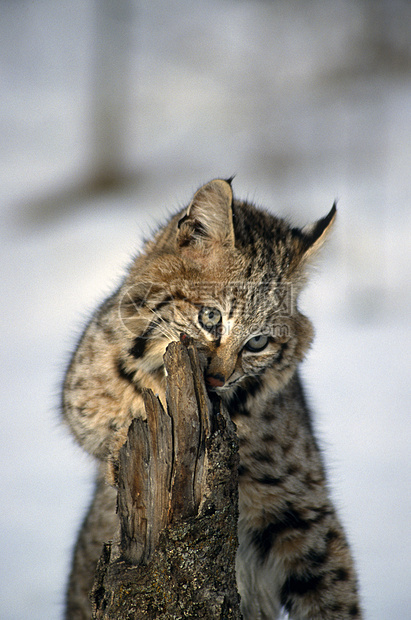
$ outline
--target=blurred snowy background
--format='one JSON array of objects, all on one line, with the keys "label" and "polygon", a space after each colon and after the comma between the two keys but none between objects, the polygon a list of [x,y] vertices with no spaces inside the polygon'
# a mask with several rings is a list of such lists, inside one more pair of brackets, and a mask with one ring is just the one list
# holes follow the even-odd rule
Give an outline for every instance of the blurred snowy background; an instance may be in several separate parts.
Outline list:
[{"label": "blurred snowy background", "polygon": [[317,338],[303,369],[329,471],[330,482],[357,559],[366,617],[372,620],[411,618],[409,500],[410,309],[411,85],[411,4],[405,0],[275,0],[223,0],[164,2],[157,0],[72,0],[68,2],[2,0],[0,24],[0,195],[2,360],[1,364],[2,444],[0,469],[2,574],[0,581],[0,617],[6,620],[60,619],[72,545],[91,492],[92,463],[73,443],[59,422],[59,391],[65,365],[86,317],[113,287],[142,238],[173,209],[187,202],[198,185],[216,176],[236,175],[233,190],[302,225],[327,213],[336,197],[339,201],[338,225],[301,304],[316,326]]}]

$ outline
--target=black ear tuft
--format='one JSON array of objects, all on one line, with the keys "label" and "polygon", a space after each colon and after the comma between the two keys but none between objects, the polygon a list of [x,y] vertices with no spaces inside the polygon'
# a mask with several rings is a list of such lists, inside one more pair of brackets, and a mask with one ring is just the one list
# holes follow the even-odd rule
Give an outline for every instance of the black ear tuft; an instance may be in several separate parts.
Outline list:
[{"label": "black ear tuft", "polygon": [[334,202],[333,206],[328,214],[314,223],[302,229],[300,240],[304,255],[310,255],[318,250],[325,240],[335,220],[337,211],[336,206],[336,202]]}]

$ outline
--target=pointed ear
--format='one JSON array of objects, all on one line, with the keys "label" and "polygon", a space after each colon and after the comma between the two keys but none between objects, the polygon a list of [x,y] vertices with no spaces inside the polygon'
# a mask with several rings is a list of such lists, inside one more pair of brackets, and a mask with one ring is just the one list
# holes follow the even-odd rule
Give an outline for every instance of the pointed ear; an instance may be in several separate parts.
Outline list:
[{"label": "pointed ear", "polygon": [[200,188],[195,194],[185,214],[178,223],[177,243],[181,247],[187,246],[198,247],[217,243],[229,248],[234,246],[234,235],[232,209],[233,195],[230,182],[220,179],[215,179]]},{"label": "pointed ear", "polygon": [[323,244],[328,235],[333,224],[336,218],[336,203],[334,202],[333,206],[328,214],[314,223],[303,228],[301,232],[300,243],[303,254],[302,255],[303,261],[316,253]]}]

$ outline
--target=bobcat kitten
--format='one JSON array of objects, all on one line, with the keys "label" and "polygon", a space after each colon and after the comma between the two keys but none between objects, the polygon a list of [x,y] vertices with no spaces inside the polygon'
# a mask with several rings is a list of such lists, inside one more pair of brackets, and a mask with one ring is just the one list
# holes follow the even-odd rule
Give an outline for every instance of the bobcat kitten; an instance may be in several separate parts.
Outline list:
[{"label": "bobcat kitten", "polygon": [[114,483],[116,458],[133,417],[144,415],[141,389],[148,386],[165,402],[165,379],[163,355],[167,346],[184,332],[193,338],[207,360],[206,382],[223,400],[237,427],[240,442],[238,551],[236,570],[244,620],[275,620],[283,609],[294,619],[312,620],[361,618],[355,571],[347,541],[328,493],[322,459],[312,429],[311,419],[297,369],[309,347],[314,333],[310,321],[297,309],[297,297],[305,281],[307,263],[321,246],[336,216],[335,205],[326,217],[303,229],[293,228],[284,221],[245,202],[234,200],[230,181],[216,179],[198,189],[188,208],[178,213],[150,240],[131,266],[119,289],[98,309],[86,329],[68,369],[63,394],[63,415],[78,441],[99,463],[96,491],[76,544],[67,597],[66,619],[90,618],[89,592],[103,541],[112,538],[117,526],[115,489],[105,482],[108,473]]}]

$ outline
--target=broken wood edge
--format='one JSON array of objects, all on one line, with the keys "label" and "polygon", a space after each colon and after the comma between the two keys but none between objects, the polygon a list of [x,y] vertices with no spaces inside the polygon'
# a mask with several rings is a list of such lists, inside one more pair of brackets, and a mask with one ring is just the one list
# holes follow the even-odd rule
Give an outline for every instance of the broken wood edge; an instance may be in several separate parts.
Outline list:
[{"label": "broken wood edge", "polygon": [[[151,390],[142,391],[148,420],[135,419],[130,426],[128,438],[120,452],[118,509],[121,526],[121,556],[109,544],[104,546],[91,596],[95,618],[119,618],[124,616],[106,615],[106,605],[118,604],[126,590],[141,598],[144,607],[146,594],[152,606],[161,607],[160,571],[167,590],[179,565],[179,554],[195,554],[197,564],[204,562],[204,570],[208,576],[202,587],[203,591],[191,593],[191,600],[207,600],[210,611],[200,617],[220,618],[224,616],[214,614],[214,604],[209,601],[225,600],[225,586],[227,588],[230,612],[226,617],[240,618],[235,578],[235,555],[238,544],[237,535],[238,509],[238,442],[234,425],[218,397],[210,401],[206,391],[201,364],[195,347],[172,343],[167,349],[165,360],[168,376],[167,413]],[[210,543],[214,545],[212,554],[223,552],[224,568],[215,580],[213,561],[206,557]],[[188,459],[178,458],[178,450],[192,449]],[[148,481],[162,479],[161,489],[152,488],[158,486]],[[176,472],[182,462],[185,470]],[[153,595],[154,583],[157,594],[160,601]],[[195,470],[187,470],[191,462]],[[169,575],[165,569],[170,561]],[[188,439],[185,433],[190,424],[189,433]],[[183,591],[172,596],[184,596]],[[146,618],[137,614],[133,618]],[[186,547],[188,538],[191,546]]]},{"label": "broken wood edge", "polygon": [[201,414],[199,410],[191,361],[186,347],[179,343],[171,343],[167,348],[164,358],[164,362],[167,373],[167,382],[166,397],[168,412],[173,421],[173,466],[170,503],[170,523],[175,519],[184,519],[196,513],[198,506],[195,477],[196,463],[201,467],[204,456],[200,449],[201,433]]}]

